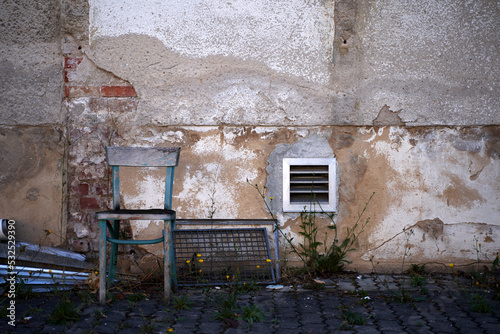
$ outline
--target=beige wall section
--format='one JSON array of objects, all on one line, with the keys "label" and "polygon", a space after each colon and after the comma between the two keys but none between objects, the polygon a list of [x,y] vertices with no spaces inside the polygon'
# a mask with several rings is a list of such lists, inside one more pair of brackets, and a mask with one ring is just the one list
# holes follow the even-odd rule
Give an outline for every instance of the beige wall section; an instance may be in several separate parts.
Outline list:
[{"label": "beige wall section", "polygon": [[[45,245],[58,245],[64,242],[66,231],[64,200],[63,185],[64,165],[64,140],[61,136],[61,131],[51,127],[21,128],[0,128],[0,185],[1,193],[0,208],[1,218],[16,220],[16,240],[36,244],[41,243]],[[45,234],[45,230],[53,232],[49,235]]]},{"label": "beige wall section", "polygon": [[[449,262],[464,265],[475,260],[474,238],[481,242],[483,251],[491,255],[500,249],[500,241],[496,237],[500,231],[500,200],[499,151],[500,131],[498,127],[468,128],[421,128],[385,127],[378,128],[352,127],[271,128],[265,127],[169,127],[165,128],[149,127],[140,132],[151,134],[133,142],[138,145],[149,143],[154,146],[182,146],[180,165],[176,170],[173,205],[180,218],[208,218],[210,210],[215,210],[214,217],[227,218],[268,218],[262,199],[246,180],[261,187],[266,185],[268,175],[265,168],[276,161],[267,161],[272,152],[285,144],[290,145],[311,135],[323,137],[327,140],[338,161],[339,179],[339,213],[336,219],[342,237],[346,228],[352,226],[372,192],[376,193],[365,214],[372,219],[356,245],[357,251],[349,254],[353,269],[371,271],[370,257],[381,262],[379,269],[383,268],[397,271],[400,267],[405,245],[403,228],[412,229],[415,233],[410,237],[411,255],[405,260],[415,263],[427,263],[429,268],[444,270]],[[164,171],[140,171],[138,183],[126,174],[124,203],[132,208],[144,204],[152,207],[161,205]],[[280,212],[281,203],[275,203],[276,213],[283,229],[298,241],[299,215]],[[162,224],[137,224],[132,227],[134,236],[141,237],[159,235]],[[281,198],[281,189],[269,186],[268,196]],[[323,220],[319,235],[327,231],[328,220]],[[136,134],[128,133],[131,140]]]}]

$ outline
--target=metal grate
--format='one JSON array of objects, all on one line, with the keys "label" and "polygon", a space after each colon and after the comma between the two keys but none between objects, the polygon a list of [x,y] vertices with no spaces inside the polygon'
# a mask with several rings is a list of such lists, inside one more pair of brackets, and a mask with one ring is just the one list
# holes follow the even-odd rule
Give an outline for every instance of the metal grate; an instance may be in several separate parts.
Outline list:
[{"label": "metal grate", "polygon": [[266,228],[239,228],[237,229],[190,229],[173,231],[174,247],[177,282],[179,286],[227,284],[239,282],[272,283],[276,282],[272,264]]}]

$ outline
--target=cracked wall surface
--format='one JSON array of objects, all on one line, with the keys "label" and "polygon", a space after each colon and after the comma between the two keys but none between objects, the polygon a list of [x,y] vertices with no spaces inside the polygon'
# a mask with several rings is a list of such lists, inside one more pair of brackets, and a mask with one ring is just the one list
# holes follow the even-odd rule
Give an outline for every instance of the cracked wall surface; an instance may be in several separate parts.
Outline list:
[{"label": "cracked wall surface", "polygon": [[[484,251],[493,254],[499,251],[500,183],[500,99],[497,93],[500,76],[498,64],[500,6],[494,1],[372,1],[355,0],[213,1],[209,6],[202,0],[149,2],[140,0],[117,3],[99,0],[48,1],[35,7],[27,0],[21,6],[1,5],[2,34],[0,103],[0,183],[11,195],[1,195],[0,215],[21,221],[22,236],[36,243],[43,228],[61,231],[62,238],[50,241],[86,254],[97,250],[97,225],[93,214],[110,206],[109,168],[105,164],[104,146],[180,146],[182,150],[174,184],[174,204],[179,218],[267,218],[265,204],[249,183],[265,186],[283,230],[299,240],[299,215],[281,212],[283,156],[336,157],[338,165],[338,213],[336,219],[342,235],[353,223],[373,191],[375,195],[366,213],[371,222],[349,255],[354,270],[371,271],[370,257],[389,270],[399,270],[406,240],[402,228],[413,230],[411,262],[428,264],[441,271],[449,262],[465,265],[475,260],[474,243],[480,241]],[[123,204],[128,208],[161,206],[163,169],[139,172],[125,171]],[[156,266],[157,248],[121,246],[121,269],[139,274],[144,263]],[[125,223],[122,232],[134,238],[155,238],[161,229],[157,223]],[[326,233],[329,220],[322,219],[319,233]]]}]

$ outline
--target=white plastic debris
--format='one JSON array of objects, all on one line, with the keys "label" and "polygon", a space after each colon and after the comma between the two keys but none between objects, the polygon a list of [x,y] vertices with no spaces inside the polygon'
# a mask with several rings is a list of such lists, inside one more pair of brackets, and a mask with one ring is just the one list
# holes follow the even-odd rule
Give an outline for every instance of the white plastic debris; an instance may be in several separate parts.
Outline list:
[{"label": "white plastic debris", "polygon": [[283,288],[285,286],[281,285],[270,285],[266,287],[267,289],[274,290],[278,290]]}]

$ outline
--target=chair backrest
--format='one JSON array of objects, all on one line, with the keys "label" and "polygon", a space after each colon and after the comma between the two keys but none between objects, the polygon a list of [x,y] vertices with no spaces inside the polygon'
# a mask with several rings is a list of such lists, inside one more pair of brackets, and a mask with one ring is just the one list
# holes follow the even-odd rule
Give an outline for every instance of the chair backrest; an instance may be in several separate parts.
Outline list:
[{"label": "chair backrest", "polygon": [[111,147],[106,147],[107,164],[112,167],[113,202],[113,210],[118,210],[120,207],[120,194],[119,171],[119,166],[136,167],[167,167],[165,186],[165,194],[164,209],[172,209],[172,193],[174,173],[174,169],[178,164],[180,152],[180,147],[166,148],[123,147]]}]

